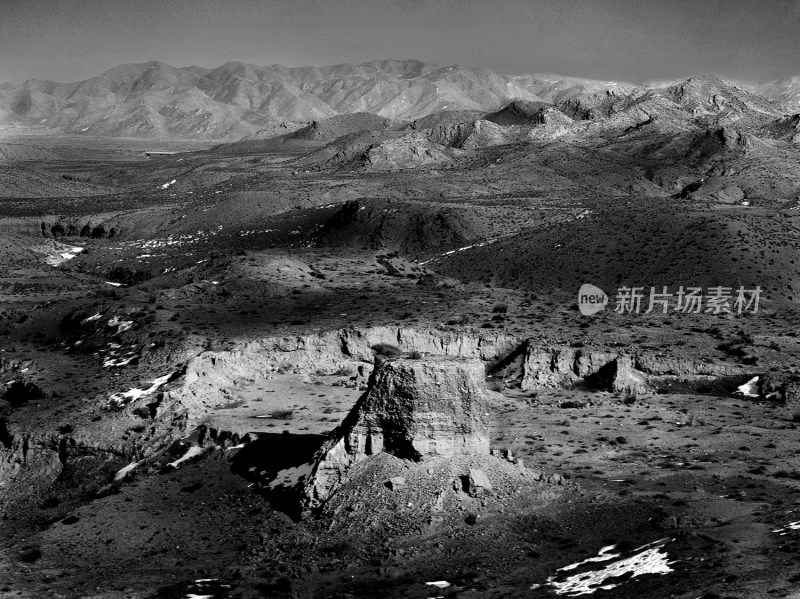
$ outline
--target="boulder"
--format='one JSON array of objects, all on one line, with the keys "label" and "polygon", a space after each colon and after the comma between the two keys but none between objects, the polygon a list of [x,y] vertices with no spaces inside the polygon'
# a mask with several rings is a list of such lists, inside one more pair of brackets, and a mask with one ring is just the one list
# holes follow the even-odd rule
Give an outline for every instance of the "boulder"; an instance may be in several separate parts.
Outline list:
[{"label": "boulder", "polygon": [[716,193],[716,195],[719,200],[726,203],[735,203],[744,200],[746,196],[744,192],[737,186],[728,186]]},{"label": "boulder", "polygon": [[[782,403],[792,410],[800,409],[800,376],[793,374],[771,373],[767,373],[759,377],[753,377],[757,380],[748,381],[748,384],[752,383],[750,396],[759,397],[772,401]],[[740,386],[739,391],[743,390]]]},{"label": "boulder", "polygon": [[468,486],[467,490],[469,495],[475,497],[481,496],[492,491],[492,485],[487,475],[480,469],[470,469],[468,477]]},{"label": "boulder", "polygon": [[322,504],[336,487],[345,481],[351,466],[383,451],[400,458],[418,461],[428,457],[446,457],[468,454],[489,454],[489,443],[483,363],[479,360],[430,355],[423,360],[400,358],[378,362],[370,377],[367,389],[348,415],[316,454],[302,483],[302,500],[305,506],[312,508]]},{"label": "boulder", "polygon": [[650,390],[646,374],[637,369],[636,359],[631,355],[563,347],[544,347],[531,345],[527,349],[523,365],[523,373],[521,384],[522,390],[532,390],[544,388],[568,388],[583,380],[598,388],[611,391],[634,392],[646,392]]},{"label": "boulder", "polygon": [[612,390],[620,392],[645,393],[651,391],[644,373],[636,369],[634,359],[628,355],[620,355],[615,362],[616,368],[612,383]]},{"label": "boulder", "polygon": [[365,164],[369,167],[376,169],[410,168],[420,165],[452,161],[454,157],[460,156],[463,152],[462,150],[433,143],[419,136],[412,136],[398,139],[393,139],[382,142],[369,148],[365,155]]},{"label": "boulder", "polygon": [[406,485],[406,481],[405,477],[399,476],[395,476],[387,481],[387,486],[390,490],[394,491]]}]

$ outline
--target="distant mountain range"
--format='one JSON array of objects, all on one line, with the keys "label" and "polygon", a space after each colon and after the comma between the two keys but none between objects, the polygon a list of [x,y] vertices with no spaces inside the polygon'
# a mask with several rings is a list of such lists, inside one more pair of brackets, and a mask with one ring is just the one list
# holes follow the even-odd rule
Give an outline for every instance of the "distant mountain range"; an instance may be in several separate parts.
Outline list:
[{"label": "distant mountain range", "polygon": [[[75,83],[30,80],[20,85],[0,83],[0,125],[34,125],[60,132],[115,136],[235,140],[258,135],[283,123],[304,123],[350,113],[370,113],[386,118],[412,121],[442,111],[498,111],[512,99],[532,103],[565,103],[601,93],[628,94],[643,87],[623,82],[598,81],[545,74],[510,76],[483,69],[456,66],[443,67],[415,60],[384,60],[355,65],[289,68],[278,65],[263,67],[232,62],[213,69],[197,67],[178,68],[159,62],[122,65],[93,78]],[[761,86],[741,86],[764,97],[797,106],[800,102],[800,76]]]}]

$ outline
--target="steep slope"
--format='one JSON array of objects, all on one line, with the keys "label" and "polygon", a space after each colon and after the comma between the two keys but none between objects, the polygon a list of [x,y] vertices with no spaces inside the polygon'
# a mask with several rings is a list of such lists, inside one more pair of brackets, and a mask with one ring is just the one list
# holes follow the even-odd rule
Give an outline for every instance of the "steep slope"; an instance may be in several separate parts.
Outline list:
[{"label": "steep slope", "polygon": [[538,124],[542,122],[542,111],[548,104],[541,102],[530,102],[519,100],[515,100],[505,105],[503,108],[484,117],[487,120],[501,126],[514,125]]},{"label": "steep slope", "polygon": [[[367,113],[387,119],[417,120],[439,113],[484,116],[500,126],[540,124],[545,117],[556,123],[561,117],[554,111],[534,114],[552,103],[573,120],[599,120],[636,109],[637,114],[627,120],[631,127],[657,113],[663,118],[665,112],[682,112],[681,120],[703,120],[706,124],[733,125],[742,128],[758,127],[789,113],[785,103],[796,104],[800,98],[797,78],[789,78],[769,85],[751,86],[752,92],[714,77],[696,77],[683,82],[646,86],[564,77],[553,74],[508,76],[490,70],[453,65],[444,67],[415,60],[386,60],[363,63],[315,67],[255,66],[232,61],[213,69],[195,67],[176,68],[160,62],[122,65],[93,78],[75,83],[29,80],[22,84],[0,84],[0,124],[25,123],[64,132],[119,136],[236,139],[282,134],[281,127],[292,130],[300,123],[323,120],[342,114]],[[429,122],[421,128],[445,124]]]},{"label": "steep slope", "polygon": [[285,140],[327,141],[333,141],[342,136],[363,131],[380,130],[388,129],[391,125],[391,121],[380,116],[368,113],[350,113],[319,121],[314,121],[308,125],[286,136]]},{"label": "steep slope", "polygon": [[444,109],[485,111],[493,109],[515,96],[528,101],[540,101],[537,95],[509,77],[486,70],[458,66],[442,67],[413,60],[397,61],[388,60],[361,64],[289,68],[278,65],[261,67],[232,61],[214,69],[195,67],[177,68],[158,62],[120,66],[88,80],[68,84],[31,80],[21,85],[4,84],[0,89],[0,114],[5,122],[20,120],[62,131],[101,135],[161,137],[241,138],[282,122],[322,120],[340,114],[367,112],[387,118],[415,119]]},{"label": "steep slope", "polygon": [[713,76],[691,77],[684,82],[667,88],[661,92],[664,96],[680,105],[698,119],[705,119],[720,124],[735,124],[740,128],[763,124],[787,112],[786,107],[779,103],[749,92],[742,88]]},{"label": "steep slope", "polygon": [[794,106],[800,105],[800,75],[796,75],[781,79],[775,82],[765,84],[750,86],[749,89],[755,93],[769,99],[785,103]]},{"label": "steep slope", "polygon": [[395,250],[405,253],[415,253],[445,246],[465,243],[485,235],[485,231],[465,215],[454,209],[422,206],[412,208],[402,204],[379,201],[363,202],[354,201],[346,203],[308,240],[310,244],[319,247],[364,247],[370,249]]},{"label": "steep slope", "polygon": [[628,93],[637,87],[633,84],[622,82],[612,82],[578,78],[548,73],[524,75],[514,77],[515,82],[536,94],[545,101],[553,104],[575,98],[590,95],[611,91],[615,93]]},{"label": "steep slope", "polygon": [[427,266],[447,276],[543,292],[558,290],[575,291],[584,283],[596,284],[613,297],[617,288],[624,285],[645,287],[648,294],[651,286],[659,291],[666,285],[674,293],[679,286],[762,288],[768,301],[776,303],[796,300],[800,292],[800,281],[794,266],[800,258],[793,236],[798,218],[787,211],[779,221],[768,213],[742,207],[708,212],[694,211],[689,204],[660,200],[616,201],[606,198],[604,204],[588,208],[582,216],[545,227],[533,228],[497,242],[446,255]]}]

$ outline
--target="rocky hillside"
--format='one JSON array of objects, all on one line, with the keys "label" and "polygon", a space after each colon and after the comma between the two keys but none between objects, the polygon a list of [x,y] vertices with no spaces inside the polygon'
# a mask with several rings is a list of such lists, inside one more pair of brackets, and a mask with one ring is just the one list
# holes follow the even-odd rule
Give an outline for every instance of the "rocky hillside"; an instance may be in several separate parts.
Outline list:
[{"label": "rocky hillside", "polygon": [[752,91],[765,97],[787,103],[795,106],[800,105],[800,75],[787,77],[772,83],[752,86]]},{"label": "rocky hillside", "polygon": [[[509,76],[488,70],[454,65],[444,67],[415,60],[381,60],[358,65],[344,64],[322,67],[257,66],[232,61],[216,68],[189,67],[178,68],[159,62],[122,65],[85,81],[70,83],[30,80],[20,84],[0,83],[0,125],[34,125],[60,132],[154,138],[234,139],[280,133],[280,125],[293,130],[301,123],[356,113],[367,113],[388,119],[411,121],[444,111],[485,113],[505,109],[493,117],[498,124],[509,124],[537,118],[535,108],[550,104],[564,106],[569,117],[609,108],[608,98],[637,97],[655,87],[565,77],[551,74]],[[800,96],[797,77],[748,88],[754,93],[749,105],[755,107],[765,98],[796,106]],[[706,98],[709,86],[719,86],[713,79],[697,78],[689,90],[684,82],[659,91],[685,107],[689,104],[680,98],[698,93]],[[732,96],[728,88],[719,95],[723,100]],[[583,105],[586,98],[593,98],[588,107]]]},{"label": "rocky hillside", "polygon": [[278,65],[263,67],[232,62],[213,69],[196,67],[178,68],[159,62],[119,66],[89,80],[66,84],[49,81],[30,80],[20,85],[3,84],[0,88],[0,118],[7,123],[25,122],[68,132],[101,135],[150,137],[222,138],[238,139],[255,133],[274,122],[320,120],[340,114],[367,112],[387,118],[413,119],[445,109],[490,110],[517,96],[528,101],[539,101],[534,90],[510,77],[487,70],[454,66],[444,67],[412,60],[400,61],[387,60],[355,65],[347,64],[324,67],[289,68]]}]

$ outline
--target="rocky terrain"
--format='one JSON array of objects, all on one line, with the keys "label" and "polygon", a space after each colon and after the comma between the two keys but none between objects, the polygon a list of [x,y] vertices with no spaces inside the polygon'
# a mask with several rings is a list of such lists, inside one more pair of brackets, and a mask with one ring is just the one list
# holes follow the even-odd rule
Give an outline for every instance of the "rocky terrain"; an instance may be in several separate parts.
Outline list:
[{"label": "rocky terrain", "polygon": [[[268,139],[332,117],[366,113],[385,119],[418,120],[443,112],[490,112],[513,100],[520,106],[567,105],[588,97],[637,95],[647,91],[662,92],[661,84],[642,85],[566,77],[552,74],[508,75],[457,65],[441,66],[416,60],[382,60],[357,65],[345,64],[322,67],[257,66],[232,61],[215,68],[190,67],[178,68],[159,62],[122,65],[87,80],[69,83],[35,80],[18,83],[0,83],[0,124],[8,131],[32,126],[41,131],[92,136],[115,136],[157,139]],[[766,99],[797,106],[800,96],[797,77],[788,77],[770,84],[740,84]],[[513,124],[507,115],[515,109],[493,117],[499,125]],[[529,117],[521,110],[523,125]]]},{"label": "rocky terrain", "polygon": [[[232,64],[217,69],[123,66],[89,82],[67,85],[36,82],[0,88],[6,123],[0,157],[0,597],[136,598],[373,597],[792,597],[800,593],[800,472],[795,455],[800,412],[798,269],[800,242],[800,119],[789,97],[704,76],[660,87],[580,81],[554,76],[506,77],[479,70],[390,61],[316,69],[261,68]],[[588,282],[607,295],[604,309],[584,316],[578,290]],[[621,288],[641,288],[640,309],[622,304]],[[703,304],[682,304],[690,287],[702,290]],[[100,116],[105,102],[119,107],[116,116]]]}]

